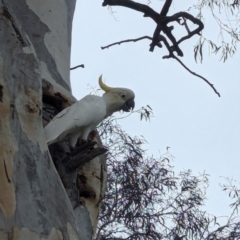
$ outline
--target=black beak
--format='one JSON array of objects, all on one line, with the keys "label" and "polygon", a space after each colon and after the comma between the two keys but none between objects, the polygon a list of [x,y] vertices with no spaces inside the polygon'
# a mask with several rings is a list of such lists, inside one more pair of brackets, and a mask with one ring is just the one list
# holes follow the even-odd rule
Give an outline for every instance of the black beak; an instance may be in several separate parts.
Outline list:
[{"label": "black beak", "polygon": [[129,112],[129,111],[134,109],[135,105],[134,99],[129,99],[129,100],[125,102],[123,106],[122,105],[121,110],[126,111],[124,112]]}]

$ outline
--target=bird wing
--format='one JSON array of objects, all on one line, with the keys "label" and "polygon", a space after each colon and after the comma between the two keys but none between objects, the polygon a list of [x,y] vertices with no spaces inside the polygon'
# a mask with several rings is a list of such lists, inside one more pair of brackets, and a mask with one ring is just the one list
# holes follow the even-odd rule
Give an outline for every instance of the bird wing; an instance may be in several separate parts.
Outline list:
[{"label": "bird wing", "polygon": [[88,95],[83,98],[69,107],[65,109],[56,115],[49,123],[44,129],[47,142],[49,143],[60,142],[70,137],[75,136],[81,136],[81,129],[87,127],[94,128],[103,120],[106,115],[106,106],[104,100],[100,97],[92,95]]}]

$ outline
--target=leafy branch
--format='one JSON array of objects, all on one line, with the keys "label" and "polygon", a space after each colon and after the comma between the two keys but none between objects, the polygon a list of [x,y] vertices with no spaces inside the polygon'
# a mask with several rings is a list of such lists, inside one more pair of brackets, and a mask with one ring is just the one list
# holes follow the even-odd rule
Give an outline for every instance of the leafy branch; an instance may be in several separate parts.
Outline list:
[{"label": "leafy branch", "polygon": [[[204,11],[209,10],[213,18],[217,24],[219,31],[219,35],[221,42],[221,46],[216,46],[216,44],[212,41],[202,34],[198,43],[194,50],[195,56],[198,55],[201,61],[203,56],[200,56],[200,52],[195,52],[196,48],[200,49],[203,42],[208,42],[209,46],[212,51],[210,52],[217,54],[221,49],[221,59],[224,63],[228,58],[229,56],[233,56],[237,50],[237,44],[240,40],[240,17],[239,12],[240,4],[239,0],[220,0],[216,1],[212,0],[209,1],[201,0],[188,9],[189,12],[197,10],[197,18],[203,21],[205,20],[204,15]],[[202,38],[205,41],[201,41]]]},{"label": "leafy branch", "polygon": [[240,190],[233,181],[228,184],[222,186],[224,191],[228,193],[231,198],[235,199],[231,206],[233,210],[226,223],[219,225],[217,216],[213,216],[201,209],[205,205],[206,195],[206,191],[209,185],[209,175],[204,172],[195,177],[190,170],[183,171],[178,174],[174,172],[173,161],[173,156],[168,152],[156,158],[152,156],[150,158],[144,149],[144,145],[147,141],[142,137],[133,137],[127,134],[115,120],[110,118],[100,124],[98,130],[104,145],[109,149],[107,155],[108,171],[109,173],[107,187],[108,190],[103,200],[95,240],[117,240],[121,239],[136,240],[174,240],[178,239],[207,240],[214,239],[218,240],[227,239],[240,239],[240,221],[237,210],[240,204],[239,199]]}]

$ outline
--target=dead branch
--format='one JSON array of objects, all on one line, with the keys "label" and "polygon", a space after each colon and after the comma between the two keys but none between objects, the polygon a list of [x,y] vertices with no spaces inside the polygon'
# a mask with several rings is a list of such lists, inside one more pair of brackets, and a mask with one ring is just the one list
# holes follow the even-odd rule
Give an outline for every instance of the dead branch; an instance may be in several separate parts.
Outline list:
[{"label": "dead branch", "polygon": [[75,149],[72,153],[67,156],[62,160],[63,164],[65,167],[67,172],[77,171],[76,170],[77,168],[85,164],[90,161],[96,157],[105,153],[109,150],[106,149],[101,147],[94,148],[94,144],[95,146],[96,142],[89,142]]},{"label": "dead branch", "polygon": [[177,60],[185,69],[195,76],[199,77],[200,78],[206,82],[214,91],[220,98],[220,94],[216,89],[213,84],[208,81],[207,79],[202,76],[198,74],[197,74],[189,69],[181,60],[174,55],[173,54],[173,58]]},{"label": "dead branch", "polygon": [[134,2],[135,1],[127,0],[104,0],[102,4],[103,7],[108,5],[111,6],[121,6],[129,8],[134,10],[137,11],[144,13],[144,17],[149,17],[153,19],[156,23],[158,22],[158,18],[159,14],[153,10],[153,9],[146,5]]},{"label": "dead branch", "polygon": [[103,50],[107,48],[111,47],[115,45],[119,45],[123,43],[130,42],[135,42],[145,39],[150,39],[151,41],[152,38],[148,36],[144,36],[139,38],[133,39],[124,40],[122,41],[113,43],[109,45],[102,47],[100,48]]},{"label": "dead branch", "polygon": [[85,67],[84,64],[80,64],[82,65],[78,65],[74,67],[70,68],[70,70],[73,70],[80,67],[83,68]]},{"label": "dead branch", "polygon": [[[153,37],[152,44],[151,42],[149,51],[153,52],[155,47],[156,46],[158,42],[157,39],[158,41],[158,36],[160,35],[161,31],[161,26],[159,25],[157,25],[154,32]],[[172,3],[172,0],[166,0],[160,13],[161,18],[162,17],[165,17],[167,14]]]},{"label": "dead branch", "polygon": [[174,16],[169,17],[170,19],[173,18],[173,19],[180,18],[180,16],[183,20],[184,18],[189,20],[193,23],[199,25],[197,26],[199,27],[194,30],[188,33],[188,35],[183,37],[179,40],[177,42],[178,45],[182,42],[188,39],[197,34],[201,35],[200,34],[200,33],[203,29],[204,28],[204,24],[198,19],[194,17],[190,14],[185,12],[180,12],[173,15]]},{"label": "dead branch", "polygon": [[157,25],[155,30],[153,34],[152,41],[151,45],[150,43],[150,47],[149,51],[153,52],[156,45],[157,45],[159,36],[160,36],[161,28],[159,25]]},{"label": "dead branch", "polygon": [[[179,12],[171,16],[166,16],[172,3],[172,0],[166,0],[160,13],[159,14],[151,8],[149,6],[142,4],[129,0],[104,0],[102,6],[120,6],[125,7],[144,13],[144,17],[149,17],[153,19],[156,23],[157,25],[153,35],[152,42],[150,46],[150,51],[153,51],[155,46],[158,42],[157,40],[162,30],[164,32],[172,43],[173,45],[173,50],[176,51],[179,56],[183,56],[183,53],[179,47],[179,45],[181,42],[190,38],[194,35],[196,34],[200,34],[201,30],[205,27],[201,21],[190,14],[185,12]],[[174,36],[171,32],[173,29],[172,25],[171,27],[167,26],[170,22],[179,21],[180,18],[185,18],[187,19],[198,26],[195,30],[191,32],[186,36],[182,37],[179,41],[176,40]]]},{"label": "dead branch", "polygon": [[186,18],[183,18],[183,23],[181,25],[185,26],[185,28],[188,33],[189,34],[190,34],[190,30],[187,24]]},{"label": "dead branch", "polygon": [[[159,14],[147,5],[142,4],[129,0],[104,0],[101,6],[120,6],[125,7],[144,13],[144,17],[150,17],[155,21],[157,25],[152,37],[146,36],[134,39],[130,39],[117,42],[108,45],[101,48],[102,50],[113,46],[128,42],[136,42],[144,39],[148,39],[152,41],[150,45],[149,51],[154,51],[155,46],[162,47],[161,41],[169,51],[169,55],[163,57],[163,59],[169,58],[173,58],[179,62],[185,69],[195,76],[199,77],[203,80],[213,89],[216,94],[220,97],[220,95],[212,83],[211,83],[205,78],[200,75],[195,73],[188,68],[181,60],[174,55],[174,50],[179,56],[183,57],[183,53],[179,46],[180,43],[192,37],[197,34],[201,35],[200,34],[204,27],[204,25],[201,20],[198,19],[186,12],[179,12],[171,16],[166,16],[172,3],[172,0],[166,0]],[[170,23],[176,21],[181,25],[184,26],[187,32],[187,35],[177,40],[172,33],[173,29],[173,26],[166,26]],[[199,26],[192,31],[190,31],[187,24],[187,20]],[[167,37],[167,38],[162,35],[161,30]],[[172,45],[171,47],[168,41],[169,39]],[[181,19],[184,20],[182,24],[180,23]]]},{"label": "dead branch", "polygon": [[[167,40],[163,35],[159,35],[157,40],[158,42],[158,47],[162,47],[161,42],[163,42],[165,46],[168,50],[169,51],[169,55],[163,56],[163,60],[164,59],[172,58],[176,60],[189,72],[193,75],[200,78],[204,81],[213,89],[216,94],[220,97],[220,94],[216,89],[212,83],[202,76],[192,71],[178,58],[174,55],[172,48],[169,44]],[[144,36],[139,38],[133,39],[129,39],[113,43],[109,45],[102,47],[101,48],[101,49],[105,49],[111,47],[115,45],[119,45],[123,43],[132,42],[136,42],[145,39],[153,40],[154,39],[148,36]]]},{"label": "dead branch", "polygon": [[94,148],[95,142],[88,142],[80,146],[75,148],[73,152],[67,154],[65,151],[58,143],[50,145],[49,148],[53,161],[64,186],[67,194],[69,198],[74,209],[80,205],[79,198],[79,192],[81,192],[81,189],[77,183],[77,168],[83,165],[92,160],[96,157],[107,152],[107,149],[99,147]]},{"label": "dead branch", "polygon": [[172,0],[166,0],[164,5],[163,6],[163,7],[160,13],[161,16],[166,16],[172,3]]}]

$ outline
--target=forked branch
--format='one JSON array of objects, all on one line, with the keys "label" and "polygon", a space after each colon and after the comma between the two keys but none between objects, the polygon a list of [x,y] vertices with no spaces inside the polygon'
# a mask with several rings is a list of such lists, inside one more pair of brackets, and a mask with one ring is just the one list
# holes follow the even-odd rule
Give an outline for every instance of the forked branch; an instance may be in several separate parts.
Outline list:
[{"label": "forked branch", "polygon": [[133,1],[129,0],[104,0],[102,4],[102,6],[108,6],[106,5],[113,6],[121,6],[129,8],[134,10],[137,11],[144,13],[144,17],[149,17],[153,19],[156,23],[158,22],[158,18],[159,14],[151,8],[148,6],[143,4],[137,3]]},{"label": "forked branch", "polygon": [[[182,63],[181,60],[174,55],[174,52],[176,52],[178,56],[183,56],[183,52],[179,46],[182,42],[192,37],[197,34],[200,35],[204,27],[204,25],[200,19],[196,18],[190,14],[186,12],[179,12],[170,16],[166,16],[169,10],[173,0],[166,0],[159,14],[147,5],[142,4],[129,0],[104,0],[101,6],[120,6],[132,9],[139,12],[142,12],[144,17],[150,17],[156,23],[156,27],[152,37],[146,36],[134,39],[130,39],[113,43],[106,46],[102,47],[101,46],[102,50],[113,46],[128,42],[136,42],[145,39],[151,40],[150,48],[149,51],[154,51],[155,46],[162,48],[162,41],[169,52],[169,55],[163,57],[164,59],[169,58],[173,58],[177,60],[184,68],[192,74],[202,79],[213,89],[216,94],[220,97],[219,93],[211,83],[205,78],[193,72]],[[186,28],[187,33],[188,34],[177,40],[172,32],[175,28],[172,26],[168,26],[168,24],[175,21]],[[198,26],[192,32],[188,27],[187,20]],[[161,34],[162,31],[166,36],[166,37]],[[180,22],[183,21],[183,23]]]},{"label": "forked branch", "polygon": [[[183,53],[180,48],[179,45],[181,42],[190,38],[194,35],[200,33],[204,27],[203,23],[201,21],[190,14],[185,12],[179,12],[171,16],[166,16],[172,3],[172,0],[166,0],[160,13],[158,13],[150,7],[146,5],[142,4],[129,0],[104,0],[102,6],[120,6],[128,8],[144,13],[144,17],[149,17],[153,19],[157,25],[153,35],[152,43],[150,47],[150,51],[153,51],[155,46],[157,43],[157,39],[162,30],[164,32],[172,43],[174,52],[175,50],[179,56],[183,56]],[[186,19],[199,26],[195,30],[189,33],[178,41],[176,39],[172,33],[173,27],[166,26],[171,22],[180,21],[180,18]]]},{"label": "forked branch", "polygon": [[[197,77],[202,79],[204,81],[213,89],[216,94],[220,97],[220,94],[216,89],[212,83],[207,80],[207,79],[200,75],[190,70],[180,59],[175,56],[172,50],[172,49],[168,43],[166,39],[163,35],[160,35],[158,38],[158,47],[162,47],[163,46],[159,43],[162,41],[167,49],[168,49],[169,53],[169,55],[163,56],[163,60],[164,59],[172,58],[178,61],[188,72]],[[136,42],[145,39],[153,40],[154,39],[148,36],[144,36],[139,38],[133,39],[129,39],[113,43],[109,45],[100,48],[103,50],[107,48],[111,47],[115,45],[119,45],[123,43],[134,42]]]}]

